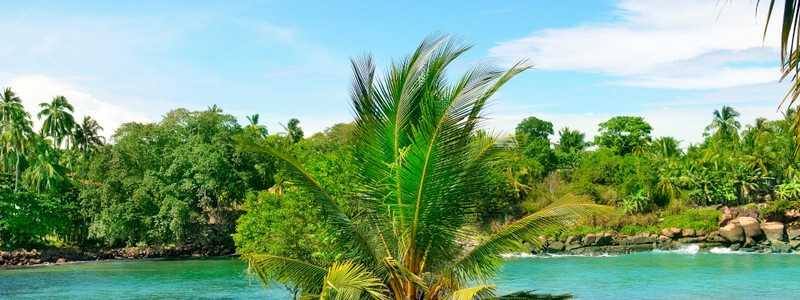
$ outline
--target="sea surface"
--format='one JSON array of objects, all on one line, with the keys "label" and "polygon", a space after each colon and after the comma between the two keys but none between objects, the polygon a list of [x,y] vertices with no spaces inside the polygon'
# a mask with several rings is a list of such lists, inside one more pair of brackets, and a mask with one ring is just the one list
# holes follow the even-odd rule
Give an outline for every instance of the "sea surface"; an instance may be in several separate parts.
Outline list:
[{"label": "sea surface", "polygon": [[[497,285],[497,294],[501,295],[521,290],[533,290],[537,293],[571,294],[577,299],[800,299],[800,254],[753,254],[733,252],[723,249],[715,249],[711,252],[700,252],[693,246],[678,251],[641,253],[615,256],[549,256],[507,255],[503,270],[493,282]],[[190,260],[137,260],[94,262],[20,269],[0,270],[0,298],[59,299],[290,299],[289,292],[281,288],[262,288],[255,279],[250,280],[244,271],[247,266],[236,258]]]}]

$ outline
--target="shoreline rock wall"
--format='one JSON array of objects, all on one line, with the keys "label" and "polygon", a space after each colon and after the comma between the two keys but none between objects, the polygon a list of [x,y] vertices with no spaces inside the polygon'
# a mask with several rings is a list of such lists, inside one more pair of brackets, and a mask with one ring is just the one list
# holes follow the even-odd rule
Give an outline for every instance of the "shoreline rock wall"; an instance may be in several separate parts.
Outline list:
[{"label": "shoreline rock wall", "polygon": [[32,266],[43,264],[59,264],[71,262],[84,261],[113,260],[152,258],[179,258],[232,255],[236,252],[232,249],[227,249],[223,246],[213,246],[197,245],[189,244],[166,249],[155,249],[131,247],[125,248],[86,250],[58,249],[33,250],[20,249],[12,251],[0,251],[0,268]]},{"label": "shoreline rock wall", "polygon": [[717,231],[708,232],[704,230],[674,228],[664,229],[659,233],[642,233],[634,235],[626,235],[611,231],[603,233],[582,235],[578,234],[558,239],[554,237],[539,237],[539,243],[543,245],[542,249],[529,248],[533,254],[573,254],[580,255],[603,254],[622,254],[645,251],[660,250],[674,250],[686,245],[698,245],[701,249],[706,250],[717,247],[725,247],[737,251],[772,253],[783,253],[800,252],[800,228],[790,228],[779,222],[772,222],[760,223],[753,217],[746,216],[726,221],[724,226]]}]

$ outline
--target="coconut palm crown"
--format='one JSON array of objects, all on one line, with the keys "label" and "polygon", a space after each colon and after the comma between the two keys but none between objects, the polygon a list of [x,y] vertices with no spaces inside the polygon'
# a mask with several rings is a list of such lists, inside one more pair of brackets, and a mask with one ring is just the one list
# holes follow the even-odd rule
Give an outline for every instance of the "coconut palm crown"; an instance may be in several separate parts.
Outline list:
[{"label": "coconut palm crown", "polygon": [[244,149],[269,153],[284,165],[294,185],[312,192],[316,204],[323,208],[329,236],[334,240],[343,259],[331,265],[319,266],[290,258],[264,254],[243,254],[253,271],[264,284],[286,284],[298,287],[303,298],[336,299],[457,299],[490,298],[494,287],[488,281],[500,267],[500,254],[527,251],[522,241],[541,247],[537,237],[543,230],[562,228],[582,218],[606,208],[581,197],[569,196],[504,228],[473,249],[464,252],[456,241],[474,234],[463,228],[476,220],[472,217],[483,174],[502,148],[499,139],[476,134],[484,118],[483,112],[489,98],[512,77],[529,68],[524,61],[505,71],[486,63],[479,63],[453,82],[445,77],[447,66],[471,47],[457,39],[432,35],[424,40],[412,55],[391,65],[383,77],[376,77],[374,60],[368,55],[351,61],[353,76],[351,90],[352,105],[355,115],[356,167],[361,177],[361,192],[346,213],[322,186],[291,155],[271,147],[242,140]]}]

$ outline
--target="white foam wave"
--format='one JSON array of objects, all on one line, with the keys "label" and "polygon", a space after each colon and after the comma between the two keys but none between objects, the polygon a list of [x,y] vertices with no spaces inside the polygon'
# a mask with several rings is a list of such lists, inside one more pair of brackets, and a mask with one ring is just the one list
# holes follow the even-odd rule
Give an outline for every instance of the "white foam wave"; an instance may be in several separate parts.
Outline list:
[{"label": "white foam wave", "polygon": [[653,250],[653,252],[658,253],[669,253],[684,254],[688,254],[692,255],[696,254],[700,251],[700,247],[697,245],[685,245],[677,249],[671,250],[665,250],[657,249]]},{"label": "white foam wave", "polygon": [[735,251],[731,249],[722,247],[716,247],[709,250],[709,253],[718,254],[764,254],[763,252],[759,252],[755,251],[754,252],[740,251]]}]

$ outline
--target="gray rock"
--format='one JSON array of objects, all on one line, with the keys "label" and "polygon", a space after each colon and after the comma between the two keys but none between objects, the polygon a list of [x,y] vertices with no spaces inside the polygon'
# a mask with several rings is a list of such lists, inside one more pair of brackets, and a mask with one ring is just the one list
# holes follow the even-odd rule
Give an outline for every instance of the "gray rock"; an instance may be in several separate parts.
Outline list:
[{"label": "gray rock", "polygon": [[536,247],[527,242],[523,242],[523,246],[528,250],[528,253],[533,253],[537,250]]},{"label": "gray rock", "polygon": [[687,228],[682,230],[681,235],[684,237],[694,237],[695,235],[695,230],[690,228]]},{"label": "gray rock", "polygon": [[728,248],[731,249],[732,251],[736,251],[740,249],[741,249],[741,244],[733,244]]},{"label": "gray rock", "polygon": [[733,220],[719,230],[719,235],[724,238],[728,241],[734,243],[740,243],[745,241],[745,234],[744,230],[738,221]]},{"label": "gray rock", "polygon": [[699,243],[704,241],[705,240],[699,237],[684,237],[677,240],[681,243],[691,243],[691,244],[695,243]]},{"label": "gray rock", "polygon": [[581,241],[581,236],[580,234],[577,234],[567,237],[565,244],[570,245],[576,245],[574,244],[580,245]]},{"label": "gray rock", "polygon": [[596,235],[595,245],[602,246],[606,246],[611,244],[613,240],[611,234],[609,233],[602,233],[604,234],[600,234]]},{"label": "gray rock", "polygon": [[585,246],[590,246],[595,244],[596,239],[596,235],[594,234],[587,234],[582,240],[582,244]]},{"label": "gray rock", "polygon": [[560,252],[564,250],[565,248],[565,247],[564,243],[558,241],[554,241],[549,244],[547,250],[548,248],[548,252]]},{"label": "gray rock", "polygon": [[788,241],[787,237],[784,231],[784,224],[779,222],[768,222],[766,223],[760,224],[760,227],[769,241],[781,241],[783,242]]},{"label": "gray rock", "polygon": [[756,241],[762,240],[764,234],[761,228],[759,222],[755,218],[749,217],[740,217],[734,220],[738,221],[745,233],[746,237],[749,237]]},{"label": "gray rock", "polygon": [[791,245],[784,242],[778,241],[774,241],[772,244],[771,248],[772,252],[777,253],[790,253],[793,247]]}]

